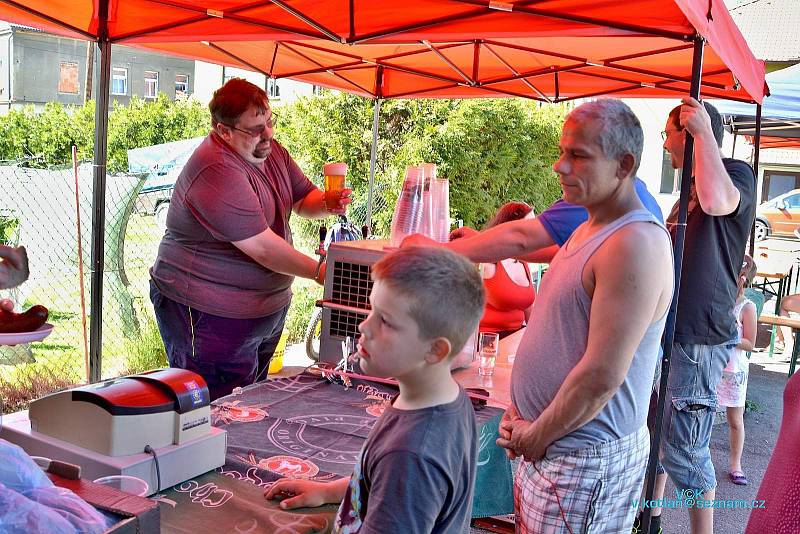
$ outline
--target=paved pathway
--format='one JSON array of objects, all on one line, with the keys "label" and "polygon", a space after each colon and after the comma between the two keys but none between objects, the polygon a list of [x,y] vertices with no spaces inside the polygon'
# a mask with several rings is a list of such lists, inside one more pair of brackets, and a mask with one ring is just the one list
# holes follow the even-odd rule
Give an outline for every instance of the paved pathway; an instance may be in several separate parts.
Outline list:
[{"label": "paved pathway", "polygon": [[[788,364],[781,361],[781,354],[770,359],[766,353],[752,353],[747,398],[757,410],[745,412],[745,442],[742,463],[750,483],[748,486],[738,486],[731,483],[727,476],[729,443],[728,438],[728,425],[722,413],[712,432],[711,450],[718,481],[716,499],[755,499],[760,484],[776,441],[782,416],[783,390],[787,380]],[[750,513],[745,509],[722,509],[715,512],[715,533],[734,534],[743,533]],[[688,512],[681,510],[664,510],[662,520],[664,534],[683,534],[689,532]],[[667,482],[666,497],[675,497],[674,485]]]}]

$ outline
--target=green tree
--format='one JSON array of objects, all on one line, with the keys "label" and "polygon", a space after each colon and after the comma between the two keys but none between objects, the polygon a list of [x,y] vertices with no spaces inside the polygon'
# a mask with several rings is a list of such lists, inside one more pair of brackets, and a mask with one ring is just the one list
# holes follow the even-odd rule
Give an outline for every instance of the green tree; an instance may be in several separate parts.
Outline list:
[{"label": "green tree", "polygon": [[[82,160],[92,159],[93,154],[95,103],[91,101],[82,106],[64,106],[55,102],[47,103],[42,111],[37,114],[32,106],[12,111],[0,118],[0,160],[7,161],[29,159],[28,165],[39,167],[60,166],[71,163],[71,146],[78,146],[78,158]],[[196,101],[172,101],[163,93],[155,100],[143,100],[134,96],[128,106],[115,104],[109,116],[108,145],[108,169],[113,173],[127,170],[127,149],[135,148],[205,135],[211,126],[208,108]]]},{"label": "green tree", "polygon": [[[376,166],[376,208],[373,219],[373,230],[379,235],[388,235],[394,205],[407,166],[425,161],[438,164],[439,175],[450,179],[451,216],[473,226],[481,226],[506,201],[516,199],[529,201],[539,213],[560,195],[560,188],[551,167],[557,156],[557,142],[566,109],[561,106],[539,106],[533,102],[506,99],[466,100],[390,100],[382,103]],[[351,218],[361,223],[365,218],[374,102],[362,98],[344,94],[329,93],[319,97],[301,99],[292,105],[281,108],[277,136],[312,180],[321,186],[322,164],[332,161],[343,161],[349,164],[348,181],[354,192],[354,201],[350,211]],[[318,224],[301,221],[296,218],[294,224],[298,233],[314,241]]]},{"label": "green tree", "polygon": [[32,155],[28,150],[28,137],[33,134],[32,129],[32,125],[34,118],[33,107],[27,107],[20,110],[11,110],[7,115],[0,117],[0,160],[10,161],[24,159]]},{"label": "green tree", "polygon": [[449,179],[452,216],[471,226],[479,227],[492,217],[503,203],[512,200],[525,200],[539,213],[552,203],[562,192],[551,166],[558,157],[558,140],[565,109],[559,106],[540,107],[528,101],[503,99],[488,101],[464,101],[428,139],[423,139],[424,145],[419,147],[419,159],[437,163],[439,174]]},{"label": "green tree", "polygon": [[108,155],[108,169],[113,172],[127,171],[127,149],[142,147],[205,135],[209,132],[210,124],[210,115],[206,107],[195,101],[172,101],[164,93],[160,93],[155,101],[142,99],[133,96],[128,106],[115,105],[109,116]]}]

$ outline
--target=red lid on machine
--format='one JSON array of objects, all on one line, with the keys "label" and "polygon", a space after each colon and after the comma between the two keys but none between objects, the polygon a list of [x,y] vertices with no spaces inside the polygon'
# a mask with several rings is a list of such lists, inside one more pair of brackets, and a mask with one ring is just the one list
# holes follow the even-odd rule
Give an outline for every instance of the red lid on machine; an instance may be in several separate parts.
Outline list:
[{"label": "red lid on machine", "polygon": [[210,398],[207,386],[202,377],[190,371],[171,368],[147,372],[143,374],[117,378],[77,388],[72,391],[72,400],[93,403],[103,408],[112,415],[138,415],[172,411],[184,413],[209,404]]}]

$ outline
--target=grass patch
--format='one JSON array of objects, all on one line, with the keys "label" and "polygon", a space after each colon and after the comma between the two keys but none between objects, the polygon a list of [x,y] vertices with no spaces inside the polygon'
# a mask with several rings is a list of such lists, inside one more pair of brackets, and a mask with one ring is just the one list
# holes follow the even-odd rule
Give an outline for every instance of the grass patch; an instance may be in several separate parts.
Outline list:
[{"label": "grass patch", "polygon": [[9,383],[0,381],[0,404],[2,405],[3,413],[11,413],[27,409],[30,402],[47,394],[74,386],[77,382],[64,377],[50,376],[30,376],[28,380]]},{"label": "grass patch", "polygon": [[760,414],[765,412],[764,411],[763,407],[758,403],[749,399],[746,399],[745,406],[745,412],[752,412]]},{"label": "grass patch", "polygon": [[146,314],[141,326],[141,336],[135,340],[126,340],[126,353],[125,366],[122,370],[121,375],[135,374],[154,369],[168,367],[168,363],[164,345],[156,322],[152,316]]}]

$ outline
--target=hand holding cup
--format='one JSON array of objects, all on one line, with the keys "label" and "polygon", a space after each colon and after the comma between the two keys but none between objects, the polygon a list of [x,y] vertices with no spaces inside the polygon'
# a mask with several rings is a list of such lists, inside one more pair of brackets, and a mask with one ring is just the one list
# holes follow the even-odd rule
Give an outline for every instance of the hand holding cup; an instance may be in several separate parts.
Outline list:
[{"label": "hand holding cup", "polygon": [[332,214],[345,214],[346,212],[347,205],[352,202],[352,189],[346,188],[339,191],[325,191],[325,206],[327,211]]}]

